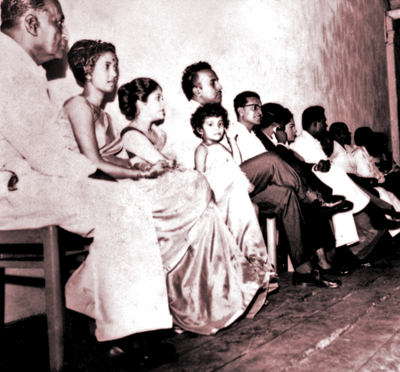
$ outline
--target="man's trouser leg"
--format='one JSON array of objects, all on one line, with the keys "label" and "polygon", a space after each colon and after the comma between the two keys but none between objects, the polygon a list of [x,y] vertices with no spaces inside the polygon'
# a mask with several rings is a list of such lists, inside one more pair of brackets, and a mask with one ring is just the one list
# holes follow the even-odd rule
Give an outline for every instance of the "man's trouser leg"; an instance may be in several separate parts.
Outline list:
[{"label": "man's trouser leg", "polygon": [[308,239],[310,246],[313,251],[323,248],[328,251],[335,248],[335,239],[330,223],[328,216],[322,212],[320,210],[317,205],[313,204],[308,204],[302,203],[301,205],[303,217],[304,217],[306,232],[307,230]]},{"label": "man's trouser leg", "polygon": [[272,152],[263,153],[242,163],[240,167],[255,188],[250,195],[252,197],[265,190],[269,185],[274,184],[274,185],[287,187],[291,189],[296,193],[299,200],[303,200],[306,196],[307,191],[303,185],[299,176],[293,169],[276,154]]}]

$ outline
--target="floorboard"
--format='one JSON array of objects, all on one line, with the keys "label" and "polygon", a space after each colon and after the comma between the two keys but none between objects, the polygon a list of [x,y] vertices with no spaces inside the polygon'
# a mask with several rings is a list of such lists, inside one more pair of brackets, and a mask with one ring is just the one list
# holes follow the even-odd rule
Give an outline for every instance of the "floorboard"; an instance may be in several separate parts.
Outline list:
[{"label": "floorboard", "polygon": [[[118,372],[133,371],[142,372],[151,370],[157,372],[211,372],[215,371],[226,372],[242,371],[305,372],[320,371],[337,372],[355,372],[400,371],[400,262],[399,243],[387,244],[374,258],[373,267],[356,270],[352,275],[341,278],[343,285],[337,289],[324,289],[312,287],[294,287],[291,283],[291,273],[281,273],[279,277],[280,290],[269,296],[268,303],[254,319],[242,319],[230,327],[212,336],[202,336],[187,332],[179,334],[169,331],[163,333],[164,341],[174,345],[179,354],[179,361],[151,369],[138,366],[130,366],[105,361],[102,357],[102,348],[89,333],[88,318],[68,311],[68,330],[66,344],[66,371],[83,372]],[[47,353],[46,323],[44,315],[16,323],[7,327],[5,340],[0,357],[0,372],[28,371],[33,369],[44,372],[48,370]]]}]

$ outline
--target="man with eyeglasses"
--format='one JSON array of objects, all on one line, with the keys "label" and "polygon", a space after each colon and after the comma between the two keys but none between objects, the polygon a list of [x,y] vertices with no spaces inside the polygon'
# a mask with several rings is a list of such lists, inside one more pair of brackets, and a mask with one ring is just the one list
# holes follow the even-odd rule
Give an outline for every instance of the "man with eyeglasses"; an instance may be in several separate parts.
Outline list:
[{"label": "man with eyeglasses", "polygon": [[[286,166],[289,171],[280,175],[284,177],[277,182],[272,178],[270,183],[261,193],[251,194],[252,201],[265,211],[272,213],[276,213],[281,220],[285,231],[295,272],[293,276],[293,283],[303,285],[314,285],[334,288],[340,285],[340,281],[331,281],[321,276],[319,272],[313,268],[308,258],[315,252],[309,253],[313,237],[309,232],[303,218],[299,201],[308,204],[312,201],[301,181],[293,175],[294,170],[277,155],[273,152],[266,152],[265,148],[252,129],[259,125],[262,119],[261,102],[259,95],[254,92],[246,91],[239,94],[234,100],[234,106],[238,121],[232,124],[229,129],[236,140],[242,155],[243,162],[241,168],[252,182],[268,176],[268,169],[275,166],[280,167]],[[342,276],[350,272],[338,270],[337,274]],[[254,169],[259,173],[254,178]],[[296,261],[296,256],[302,258]],[[297,180],[294,184],[293,179]]]},{"label": "man with eyeglasses", "polygon": [[234,130],[237,136],[237,143],[241,152],[243,162],[244,161],[254,157],[266,151],[262,143],[258,139],[253,131],[253,127],[260,125],[262,117],[261,102],[259,95],[254,92],[247,91],[241,93],[235,98],[234,103],[235,112],[239,123],[234,123],[232,126],[232,130]]}]

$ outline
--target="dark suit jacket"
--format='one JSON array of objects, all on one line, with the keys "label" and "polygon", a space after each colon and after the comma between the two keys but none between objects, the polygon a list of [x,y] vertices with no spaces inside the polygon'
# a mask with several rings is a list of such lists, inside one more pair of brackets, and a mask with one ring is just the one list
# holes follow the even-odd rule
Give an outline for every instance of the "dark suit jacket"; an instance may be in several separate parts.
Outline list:
[{"label": "dark suit jacket", "polygon": [[304,185],[307,186],[313,190],[318,190],[321,194],[326,195],[332,195],[332,189],[321,181],[319,179],[312,171],[313,164],[308,164],[298,158],[293,151],[285,147],[280,145],[276,146],[261,130],[257,129],[256,128],[255,133],[259,139],[260,139],[267,151],[272,151],[276,153],[298,173],[301,178]]}]

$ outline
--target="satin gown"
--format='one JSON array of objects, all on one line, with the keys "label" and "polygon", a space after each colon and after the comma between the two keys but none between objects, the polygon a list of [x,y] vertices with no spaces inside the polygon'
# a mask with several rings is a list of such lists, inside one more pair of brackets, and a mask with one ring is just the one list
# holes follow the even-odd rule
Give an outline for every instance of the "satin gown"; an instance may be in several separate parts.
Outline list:
[{"label": "satin gown", "polygon": [[250,198],[249,194],[254,188],[240,168],[235,162],[230,154],[223,145],[219,144],[209,146],[201,145],[207,148],[206,168],[205,175],[214,194],[215,200],[221,215],[244,255],[248,258],[260,259],[267,264],[270,269],[266,247],[255,211]]},{"label": "satin gown", "polygon": [[[244,314],[255,314],[264,304],[269,281],[269,274],[265,265],[261,265],[257,262],[250,262],[240,250],[233,237],[221,218],[212,196],[212,192],[205,177],[194,170],[174,170],[154,179],[144,179],[132,182],[133,187],[138,187],[143,191],[151,205],[153,220],[157,235],[167,284],[169,304],[174,323],[178,328],[196,333],[208,335],[228,326]],[[98,114],[93,109],[97,142],[101,153],[123,153],[121,138],[115,134],[107,114],[102,111]],[[80,151],[74,139],[76,151]],[[132,153],[135,149],[127,149]]]}]

